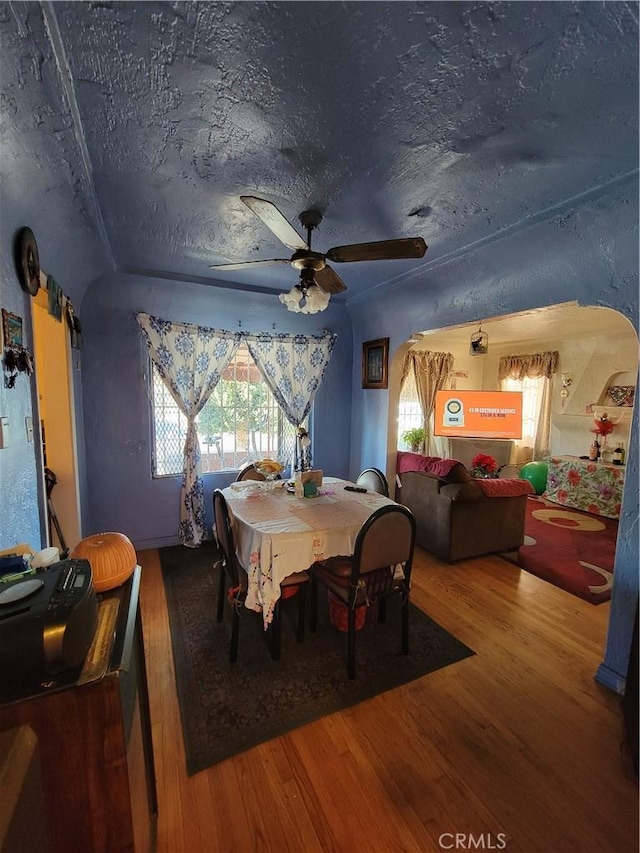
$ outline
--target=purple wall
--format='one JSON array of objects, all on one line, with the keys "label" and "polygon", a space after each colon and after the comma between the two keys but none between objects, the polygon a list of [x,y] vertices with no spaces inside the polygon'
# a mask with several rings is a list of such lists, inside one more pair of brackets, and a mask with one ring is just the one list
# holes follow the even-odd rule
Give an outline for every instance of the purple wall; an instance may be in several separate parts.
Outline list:
[{"label": "purple wall", "polygon": [[[351,323],[344,307],[335,304],[319,315],[298,315],[287,312],[274,294],[258,295],[230,289],[124,275],[103,276],[90,287],[83,302],[84,347],[83,352],[84,428],[88,438],[86,449],[86,479],[88,498],[88,533],[117,529],[130,537],[138,549],[178,542],[180,477],[151,478],[151,433],[147,378],[147,356],[134,314],[140,310],[170,320],[196,323],[229,330],[241,329],[251,332],[265,331],[321,333],[326,327],[339,336],[322,385],[317,394],[312,427],[314,464],[333,476],[348,476],[350,420],[352,345]],[[204,474],[207,511],[209,515],[212,489],[230,484],[233,474]]]}]

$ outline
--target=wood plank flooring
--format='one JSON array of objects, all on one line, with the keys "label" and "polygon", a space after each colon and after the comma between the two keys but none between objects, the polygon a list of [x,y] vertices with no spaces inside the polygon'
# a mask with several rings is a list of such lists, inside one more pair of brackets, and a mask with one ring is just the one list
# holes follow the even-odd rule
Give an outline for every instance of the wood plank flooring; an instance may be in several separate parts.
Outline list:
[{"label": "wood plank flooring", "polygon": [[395,853],[426,853],[444,850],[505,850],[509,853],[636,853],[638,849],[638,786],[625,770],[620,752],[622,721],[619,697],[595,683],[594,674],[602,658],[610,605],[587,603],[493,556],[447,565],[418,548],[413,573],[412,601],[475,651],[477,655],[349,709],[324,718],[188,778],[186,772],[165,599],[157,550],[139,552],[142,575],[141,606],[145,638],[159,803],[158,842],[159,853]]}]

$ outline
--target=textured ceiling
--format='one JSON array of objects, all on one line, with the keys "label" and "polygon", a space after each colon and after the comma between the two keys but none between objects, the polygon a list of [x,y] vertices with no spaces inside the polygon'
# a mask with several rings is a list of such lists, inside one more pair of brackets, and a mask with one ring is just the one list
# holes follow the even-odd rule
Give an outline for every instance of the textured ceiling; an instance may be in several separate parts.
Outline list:
[{"label": "textured ceiling", "polygon": [[[571,200],[638,169],[638,3],[295,2],[257,3],[56,2],[51,4],[3,3],[3,14],[19,19],[18,37],[2,39],[12,65],[5,108],[14,86],[31,95],[31,114],[13,118],[26,130],[51,132],[65,152],[60,177],[70,181],[116,268],[213,282],[223,277],[210,264],[289,256],[290,252],[238,199],[243,193],[273,201],[294,225],[301,210],[315,207],[325,215],[313,244],[321,252],[336,244],[421,235],[430,247],[424,259],[335,265],[348,287],[342,302],[375,285],[401,282],[404,276],[426,275],[431,266],[571,205]],[[223,274],[229,284],[258,289],[288,290],[298,279],[293,268],[280,266]]]}]

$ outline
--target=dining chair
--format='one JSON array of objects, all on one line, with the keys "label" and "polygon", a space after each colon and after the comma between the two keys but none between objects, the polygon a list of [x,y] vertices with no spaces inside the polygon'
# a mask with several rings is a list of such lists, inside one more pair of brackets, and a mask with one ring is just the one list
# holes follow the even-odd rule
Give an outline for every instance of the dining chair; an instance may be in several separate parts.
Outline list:
[{"label": "dining chair", "polygon": [[[229,583],[228,594],[233,608],[232,619],[230,651],[230,662],[234,663],[237,659],[241,610],[247,593],[248,579],[247,572],[236,556],[236,548],[228,505],[225,497],[220,489],[215,489],[213,493],[214,520],[216,537],[221,556],[219,568],[218,597],[216,619],[218,623],[223,621],[226,584]],[[298,586],[298,603],[297,642],[303,642],[304,636],[306,601],[306,585],[310,578],[309,573],[304,570],[286,577],[281,583],[281,598],[276,603],[271,624],[268,631],[271,656],[273,660],[279,660],[281,651],[281,600],[286,590],[291,590],[294,586]]]},{"label": "dining chair", "polygon": [[264,475],[257,471],[253,462],[249,462],[240,469],[236,478],[236,481],[249,480],[265,481],[266,479]]},{"label": "dining chair", "polygon": [[347,666],[349,679],[354,679],[356,672],[356,635],[355,624],[357,607],[378,602],[378,622],[384,622],[386,617],[386,598],[393,594],[401,595],[401,654],[409,654],[409,604],[411,573],[415,541],[416,525],[414,516],[406,507],[396,504],[390,504],[379,508],[365,521],[356,538],[353,557],[334,557],[315,564],[311,572],[311,631],[317,630],[318,582],[322,584],[346,605],[348,614],[347,643]]},{"label": "dining chair", "polygon": [[389,485],[385,474],[379,469],[373,467],[365,469],[361,472],[356,480],[357,485],[365,487],[370,490],[381,494],[389,498]]}]

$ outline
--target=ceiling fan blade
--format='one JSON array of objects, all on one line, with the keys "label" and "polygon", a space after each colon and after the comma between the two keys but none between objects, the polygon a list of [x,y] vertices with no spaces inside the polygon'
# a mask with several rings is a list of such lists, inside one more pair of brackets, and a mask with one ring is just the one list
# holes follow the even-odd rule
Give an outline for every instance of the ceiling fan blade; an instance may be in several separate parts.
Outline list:
[{"label": "ceiling fan blade", "polygon": [[315,282],[324,292],[332,294],[339,293],[347,289],[346,285],[331,267],[325,266],[323,269],[315,271],[314,276]]},{"label": "ceiling fan blade", "polygon": [[347,262],[419,258],[423,257],[427,249],[425,241],[420,237],[414,237],[365,243],[353,244],[331,248],[326,254],[326,258],[334,262]]},{"label": "ceiling fan blade", "polygon": [[265,260],[260,260],[234,263],[230,263],[210,265],[211,269],[231,271],[234,270],[240,270],[249,267],[254,267],[265,266],[280,263],[290,264],[290,259],[267,259]]},{"label": "ceiling fan blade", "polygon": [[240,196],[241,201],[250,208],[285,245],[294,250],[308,248],[307,242],[298,233],[274,204],[263,199],[250,196]]}]

